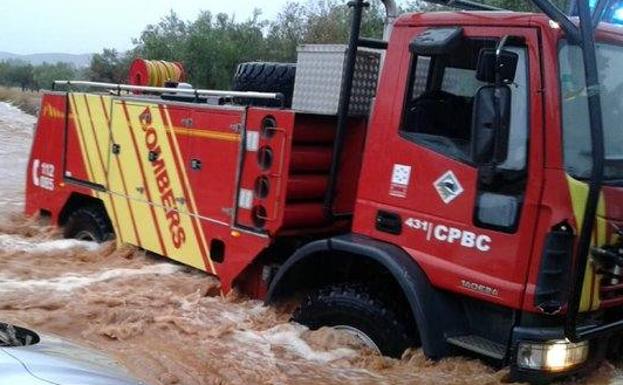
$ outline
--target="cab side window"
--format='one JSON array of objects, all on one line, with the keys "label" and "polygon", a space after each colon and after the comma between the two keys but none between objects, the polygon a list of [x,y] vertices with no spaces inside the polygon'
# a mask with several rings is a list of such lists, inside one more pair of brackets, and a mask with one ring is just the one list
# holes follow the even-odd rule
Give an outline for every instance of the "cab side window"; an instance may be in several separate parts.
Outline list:
[{"label": "cab side window", "polygon": [[413,57],[402,127],[402,135],[406,138],[448,156],[464,162],[470,162],[471,133],[473,100],[479,88],[486,84],[476,79],[477,63],[480,51],[485,48],[495,48],[495,40],[472,40],[467,40],[448,55],[441,55],[433,57],[419,56]]}]

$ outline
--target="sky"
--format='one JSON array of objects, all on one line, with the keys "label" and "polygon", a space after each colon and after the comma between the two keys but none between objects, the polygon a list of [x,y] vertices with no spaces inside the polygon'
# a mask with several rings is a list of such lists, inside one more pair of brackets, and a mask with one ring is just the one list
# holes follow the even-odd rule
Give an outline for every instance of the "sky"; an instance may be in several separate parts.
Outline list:
[{"label": "sky", "polygon": [[22,54],[43,53],[69,53],[76,54],[100,52],[104,48],[113,48],[123,51],[132,47],[132,38],[137,38],[146,25],[156,23],[172,9],[184,20],[194,20],[201,10],[208,10],[214,13],[223,12],[235,15],[237,19],[242,20],[251,16],[254,8],[262,9],[264,18],[274,18],[288,0],[263,0],[259,1],[241,0],[54,0],[0,0],[0,14],[2,18],[0,25],[0,51]]}]

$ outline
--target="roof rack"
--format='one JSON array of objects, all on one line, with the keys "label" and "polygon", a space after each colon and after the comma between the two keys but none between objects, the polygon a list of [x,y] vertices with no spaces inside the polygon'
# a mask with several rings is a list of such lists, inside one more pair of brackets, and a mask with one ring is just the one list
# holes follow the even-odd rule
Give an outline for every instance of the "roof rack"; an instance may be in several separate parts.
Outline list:
[{"label": "roof rack", "polygon": [[484,4],[473,1],[467,0],[423,0],[426,2],[465,10],[478,11],[507,11],[505,9]]},{"label": "roof rack", "polygon": [[270,93],[260,92],[238,91],[214,90],[183,88],[177,88],[159,87],[143,86],[86,81],[56,80],[53,84],[53,90],[57,86],[75,86],[84,87],[105,89],[119,93],[122,91],[138,91],[154,93],[163,93],[186,94],[197,97],[204,96],[239,98],[262,99],[279,100],[283,102],[285,98],[282,93]]}]

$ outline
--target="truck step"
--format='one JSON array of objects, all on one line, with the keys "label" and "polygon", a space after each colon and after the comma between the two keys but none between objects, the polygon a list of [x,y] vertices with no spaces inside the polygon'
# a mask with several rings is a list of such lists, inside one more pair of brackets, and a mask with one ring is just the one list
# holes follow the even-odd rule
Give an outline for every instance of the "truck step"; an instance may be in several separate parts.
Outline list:
[{"label": "truck step", "polygon": [[480,336],[474,335],[465,335],[446,338],[447,342],[451,344],[473,352],[475,352],[497,360],[503,360],[506,354],[506,347],[502,344],[492,341]]}]

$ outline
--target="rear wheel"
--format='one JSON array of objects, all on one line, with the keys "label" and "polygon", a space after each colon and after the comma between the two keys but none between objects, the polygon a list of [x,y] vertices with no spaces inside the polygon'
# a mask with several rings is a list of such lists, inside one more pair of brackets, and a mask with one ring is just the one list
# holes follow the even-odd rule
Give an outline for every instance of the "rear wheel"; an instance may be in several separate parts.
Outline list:
[{"label": "rear wheel", "polygon": [[97,242],[99,243],[114,239],[114,232],[111,223],[103,209],[93,206],[78,209],[71,213],[67,220],[64,229],[64,234],[65,238],[72,238],[80,240]]},{"label": "rear wheel", "polygon": [[405,317],[401,317],[389,300],[383,299],[369,288],[363,285],[349,284],[340,284],[326,287],[311,293],[305,299],[293,316],[293,320],[314,329],[326,326],[334,327],[345,331],[355,336],[363,343],[387,356],[400,357],[407,348],[419,345],[416,328]]}]

